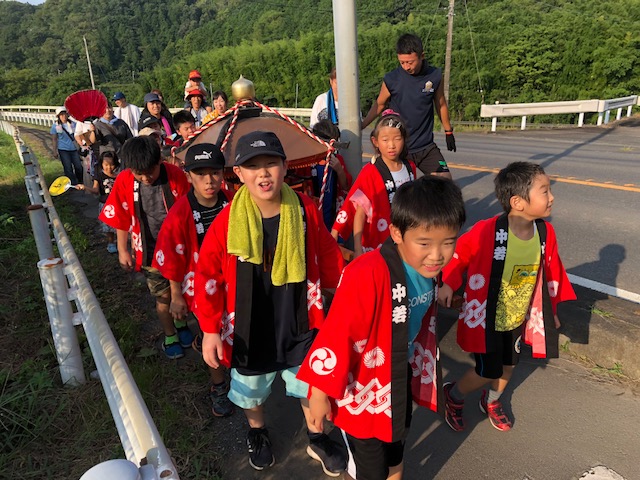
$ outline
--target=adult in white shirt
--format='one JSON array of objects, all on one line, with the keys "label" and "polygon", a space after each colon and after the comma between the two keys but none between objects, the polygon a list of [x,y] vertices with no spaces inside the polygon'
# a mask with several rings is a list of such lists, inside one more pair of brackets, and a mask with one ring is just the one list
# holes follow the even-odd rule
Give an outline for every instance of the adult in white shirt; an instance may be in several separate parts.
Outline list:
[{"label": "adult in white shirt", "polygon": [[330,72],[329,77],[330,89],[317,97],[313,104],[310,122],[310,128],[313,128],[319,121],[329,119],[334,125],[338,125],[338,91],[336,69],[334,67]]},{"label": "adult in white shirt", "polygon": [[112,98],[116,105],[114,109],[114,115],[126,123],[134,136],[138,136],[138,120],[141,114],[139,107],[127,103],[125,95],[121,92],[116,92]]}]

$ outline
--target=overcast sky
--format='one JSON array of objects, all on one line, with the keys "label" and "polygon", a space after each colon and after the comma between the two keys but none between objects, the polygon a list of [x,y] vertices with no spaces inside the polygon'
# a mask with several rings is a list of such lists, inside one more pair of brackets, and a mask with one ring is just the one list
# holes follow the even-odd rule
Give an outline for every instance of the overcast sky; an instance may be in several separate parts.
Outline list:
[{"label": "overcast sky", "polygon": [[20,1],[22,3],[26,3],[34,5],[38,5],[44,3],[45,0],[17,0]]}]

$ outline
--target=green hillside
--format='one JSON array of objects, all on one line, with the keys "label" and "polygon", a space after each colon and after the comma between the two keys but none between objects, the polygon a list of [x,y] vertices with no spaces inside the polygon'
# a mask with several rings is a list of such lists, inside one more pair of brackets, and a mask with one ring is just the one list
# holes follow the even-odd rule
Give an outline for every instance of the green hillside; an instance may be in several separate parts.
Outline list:
[{"label": "green hillside", "polygon": [[[298,106],[310,106],[316,95],[327,88],[326,75],[334,61],[331,0],[195,0],[126,2],[122,0],[49,0],[37,7],[13,2],[0,2],[2,48],[0,52],[0,104],[15,103],[57,104],[75,89],[91,87],[81,39],[86,35],[97,86],[108,94],[121,89],[137,104],[148,89],[161,88],[170,105],[179,105],[187,72],[195,67],[203,73],[205,84],[230,91],[230,85],[241,73],[255,82],[259,97],[273,105],[294,106],[296,83],[299,87]],[[480,103],[564,100],[621,96],[640,92],[640,0],[466,0],[456,2],[450,103],[454,118],[476,119]],[[428,61],[443,66],[448,4],[447,0],[357,0],[361,95],[364,110],[375,97],[383,74],[396,66],[394,42],[401,33],[413,32],[423,37]]]}]

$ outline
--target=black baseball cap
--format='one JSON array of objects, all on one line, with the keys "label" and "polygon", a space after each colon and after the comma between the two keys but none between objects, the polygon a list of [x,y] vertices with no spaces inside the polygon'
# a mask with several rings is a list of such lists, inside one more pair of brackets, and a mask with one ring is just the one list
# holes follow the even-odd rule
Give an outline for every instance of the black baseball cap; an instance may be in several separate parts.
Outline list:
[{"label": "black baseball cap", "polygon": [[138,127],[141,131],[144,128],[149,127],[153,124],[155,123],[159,123],[160,119],[152,115],[148,114],[145,114],[140,118]]},{"label": "black baseball cap", "polygon": [[217,145],[209,143],[199,143],[188,148],[185,158],[184,170],[188,172],[200,168],[224,169],[225,164],[225,159],[220,149]]},{"label": "black baseball cap", "polygon": [[236,147],[235,166],[239,166],[251,159],[257,156],[262,155],[277,156],[285,160],[286,156],[282,145],[275,133],[266,131],[254,131],[243,136],[239,139]]}]

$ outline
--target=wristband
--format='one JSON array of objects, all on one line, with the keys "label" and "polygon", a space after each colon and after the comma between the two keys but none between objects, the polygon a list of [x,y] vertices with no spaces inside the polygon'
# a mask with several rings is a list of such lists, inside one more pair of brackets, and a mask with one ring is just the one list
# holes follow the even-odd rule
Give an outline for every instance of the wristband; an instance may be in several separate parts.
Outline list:
[{"label": "wristband", "polygon": [[448,135],[453,135],[453,130],[445,130],[445,134]]}]

